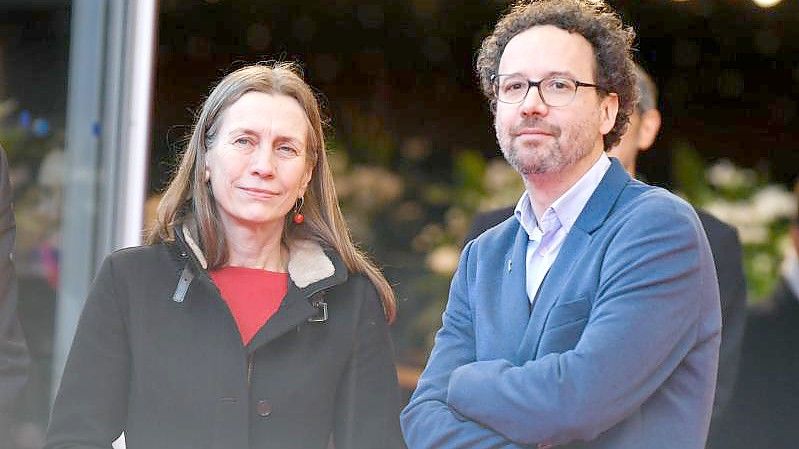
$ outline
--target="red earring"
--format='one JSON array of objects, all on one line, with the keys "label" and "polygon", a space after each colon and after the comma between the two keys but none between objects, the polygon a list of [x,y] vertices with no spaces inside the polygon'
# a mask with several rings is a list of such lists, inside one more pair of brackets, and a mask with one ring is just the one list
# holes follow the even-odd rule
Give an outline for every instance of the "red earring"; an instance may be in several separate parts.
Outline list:
[{"label": "red earring", "polygon": [[302,224],[305,220],[304,216],[300,211],[304,203],[304,198],[300,197],[295,205],[294,210],[293,222],[296,224]]}]

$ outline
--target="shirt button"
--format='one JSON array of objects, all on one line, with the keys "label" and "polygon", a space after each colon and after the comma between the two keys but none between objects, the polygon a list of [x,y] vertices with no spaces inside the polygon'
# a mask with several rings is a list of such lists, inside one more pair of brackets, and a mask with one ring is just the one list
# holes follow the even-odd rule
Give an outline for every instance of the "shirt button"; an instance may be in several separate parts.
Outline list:
[{"label": "shirt button", "polygon": [[272,407],[269,401],[263,400],[258,400],[256,408],[258,414],[262,417],[269,417],[272,413]]}]

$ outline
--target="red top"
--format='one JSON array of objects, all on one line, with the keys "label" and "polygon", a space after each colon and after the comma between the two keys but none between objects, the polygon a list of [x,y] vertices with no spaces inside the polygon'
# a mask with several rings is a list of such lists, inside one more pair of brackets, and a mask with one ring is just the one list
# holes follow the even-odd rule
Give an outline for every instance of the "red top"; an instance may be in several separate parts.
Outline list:
[{"label": "red top", "polygon": [[246,345],[265,324],[278,309],[288,289],[288,274],[242,267],[226,267],[210,272],[210,276],[219,289],[233,316],[240,332],[244,344]]}]

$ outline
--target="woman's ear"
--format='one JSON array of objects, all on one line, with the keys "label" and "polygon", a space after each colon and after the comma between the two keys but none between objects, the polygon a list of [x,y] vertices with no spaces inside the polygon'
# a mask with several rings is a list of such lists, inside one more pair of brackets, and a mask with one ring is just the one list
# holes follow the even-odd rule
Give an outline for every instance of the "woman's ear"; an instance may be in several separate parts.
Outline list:
[{"label": "woman's ear", "polygon": [[312,179],[313,167],[309,167],[306,171],[300,184],[300,188],[298,193],[298,197],[303,197],[305,194]]}]

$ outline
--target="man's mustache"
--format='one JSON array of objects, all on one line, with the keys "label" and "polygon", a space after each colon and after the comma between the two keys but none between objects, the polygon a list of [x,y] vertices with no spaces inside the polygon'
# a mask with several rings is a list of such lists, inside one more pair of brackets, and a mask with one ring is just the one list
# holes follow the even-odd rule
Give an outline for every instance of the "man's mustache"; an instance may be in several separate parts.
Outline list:
[{"label": "man's mustache", "polygon": [[526,119],[511,128],[511,134],[515,136],[525,129],[534,129],[553,136],[556,137],[560,136],[561,131],[558,126],[547,123],[540,119],[536,118]]}]

